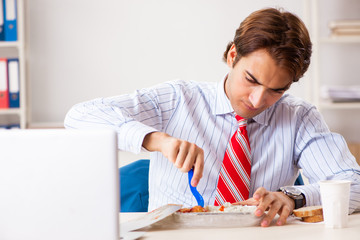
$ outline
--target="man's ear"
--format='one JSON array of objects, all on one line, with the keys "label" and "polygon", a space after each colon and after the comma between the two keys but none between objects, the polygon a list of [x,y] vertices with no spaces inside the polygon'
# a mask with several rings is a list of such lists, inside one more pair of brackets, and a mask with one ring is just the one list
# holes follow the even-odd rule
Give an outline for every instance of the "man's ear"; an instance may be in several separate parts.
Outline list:
[{"label": "man's ear", "polygon": [[231,69],[233,66],[233,64],[236,58],[237,54],[236,49],[234,44],[233,43],[230,49],[227,54],[227,64]]}]

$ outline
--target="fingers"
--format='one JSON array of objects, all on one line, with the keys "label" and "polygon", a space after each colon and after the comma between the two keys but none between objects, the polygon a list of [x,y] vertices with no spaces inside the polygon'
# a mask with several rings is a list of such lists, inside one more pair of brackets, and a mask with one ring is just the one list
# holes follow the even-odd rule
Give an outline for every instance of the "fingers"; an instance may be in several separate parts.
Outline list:
[{"label": "fingers", "polygon": [[[258,188],[252,197],[260,203],[255,211],[255,215],[259,217],[264,215],[263,219],[262,218],[261,225],[262,227],[266,227],[270,225],[270,224],[277,214],[279,214],[279,217],[277,221],[277,225],[282,225],[286,223],[286,219],[291,213],[293,209],[293,200],[291,199],[281,192],[269,192],[264,188]],[[269,211],[265,215],[265,211]]]},{"label": "fingers", "polygon": [[233,203],[231,204],[234,205],[242,205],[253,206],[257,206],[259,205],[259,201],[254,199],[255,198],[250,198],[244,201]]},{"label": "fingers", "polygon": [[[203,150],[193,143],[188,142],[179,140],[180,142],[179,146],[177,148],[177,152],[175,149],[176,159],[174,165],[182,171],[187,173],[190,169],[194,167],[197,160],[204,162],[203,161]],[[198,167],[202,166],[201,162],[200,162]]]},{"label": "fingers", "polygon": [[169,158],[170,161],[173,162],[176,167],[180,169],[182,168],[184,163],[187,156],[187,153],[183,146],[181,146],[182,144],[183,143],[179,140],[178,140],[175,147],[173,152],[172,153],[172,159]]},{"label": "fingers", "polygon": [[263,205],[267,204],[271,205],[269,208],[268,212],[265,215],[261,223],[262,228],[263,227],[265,227],[269,226],[272,221],[281,208],[282,207],[282,203],[279,201],[275,201],[275,198],[273,194],[269,194],[265,199],[266,203]]},{"label": "fingers", "polygon": [[194,168],[194,174],[192,180],[191,185],[195,187],[197,186],[201,178],[203,173],[204,163],[204,154],[202,149],[195,144],[190,142],[175,138],[171,137],[172,138],[165,142],[168,143],[162,147],[162,152],[164,156],[168,158],[170,162],[171,162],[181,171],[185,173],[189,171],[190,169]]},{"label": "fingers", "polygon": [[281,208],[280,216],[277,222],[277,226],[278,225],[280,226],[285,224],[288,217],[291,214],[292,210],[287,206],[283,206],[282,210]]},{"label": "fingers", "polygon": [[267,192],[267,190],[265,188],[261,187],[259,188],[255,191],[255,192],[253,196],[254,199],[258,201],[262,198],[264,197],[264,196]]},{"label": "fingers", "polygon": [[265,211],[266,211],[267,207],[263,201],[267,193],[267,190],[265,188],[261,187],[254,192],[253,199],[259,202],[258,208],[256,209],[255,214],[255,215],[259,217],[262,216]]},{"label": "fingers", "polygon": [[204,165],[204,154],[202,149],[201,148],[196,156],[194,168],[194,174],[191,183],[191,185],[195,187],[197,186],[199,182],[202,177]]},{"label": "fingers", "polygon": [[180,170],[184,172],[188,172],[191,168],[193,168],[197,155],[198,148],[195,144],[185,141],[181,141],[179,152],[176,159],[175,166],[179,168]]}]

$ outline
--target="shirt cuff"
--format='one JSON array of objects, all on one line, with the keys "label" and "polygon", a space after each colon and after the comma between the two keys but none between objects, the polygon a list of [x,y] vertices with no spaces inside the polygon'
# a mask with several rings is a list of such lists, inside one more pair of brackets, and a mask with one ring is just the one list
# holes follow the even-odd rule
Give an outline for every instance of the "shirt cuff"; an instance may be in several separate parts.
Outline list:
[{"label": "shirt cuff", "polygon": [[154,132],[158,131],[158,130],[152,127],[150,127],[140,122],[135,121],[131,121],[121,125],[118,129],[118,147],[120,150],[127,151],[137,154],[146,149],[142,147],[143,141],[146,135],[152,132]]},{"label": "shirt cuff", "polygon": [[311,184],[300,186],[294,186],[298,189],[304,194],[306,201],[305,207],[306,206],[314,206],[321,205],[321,201],[319,184],[315,183],[317,184]]}]

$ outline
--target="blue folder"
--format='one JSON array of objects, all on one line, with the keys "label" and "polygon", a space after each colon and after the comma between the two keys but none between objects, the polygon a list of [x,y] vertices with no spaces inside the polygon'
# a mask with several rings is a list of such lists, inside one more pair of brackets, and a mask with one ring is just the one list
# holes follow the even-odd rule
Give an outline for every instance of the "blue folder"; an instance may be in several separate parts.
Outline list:
[{"label": "blue folder", "polygon": [[20,106],[20,88],[19,69],[19,63],[18,59],[8,59],[8,78],[9,88],[8,86],[9,92],[9,107],[12,108],[19,108]]},{"label": "blue folder", "polygon": [[5,40],[5,36],[4,32],[5,34],[4,25],[4,13],[5,9],[4,11],[3,1],[0,0],[0,41],[4,41]]},{"label": "blue folder", "polygon": [[5,41],[17,41],[17,1],[15,0],[1,0],[3,1],[4,15],[4,27]]}]

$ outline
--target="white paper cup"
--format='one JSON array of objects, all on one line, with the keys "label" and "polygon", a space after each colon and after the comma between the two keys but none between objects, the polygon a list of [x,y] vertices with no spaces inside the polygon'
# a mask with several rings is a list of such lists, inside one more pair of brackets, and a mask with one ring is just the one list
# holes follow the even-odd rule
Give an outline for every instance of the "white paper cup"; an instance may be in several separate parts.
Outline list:
[{"label": "white paper cup", "polygon": [[347,227],[348,220],[349,204],[350,187],[351,181],[339,180],[330,180],[326,181],[319,181],[320,186],[320,190],[324,217],[325,227],[330,228],[342,228]]}]

